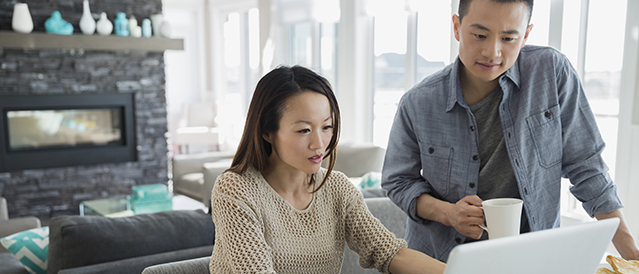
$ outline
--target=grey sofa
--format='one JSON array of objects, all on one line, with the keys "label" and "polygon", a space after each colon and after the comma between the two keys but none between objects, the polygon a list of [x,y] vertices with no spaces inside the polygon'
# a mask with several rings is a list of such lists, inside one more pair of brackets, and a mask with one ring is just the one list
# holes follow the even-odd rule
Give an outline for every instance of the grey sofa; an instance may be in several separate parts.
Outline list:
[{"label": "grey sofa", "polygon": [[[405,234],[406,214],[386,197],[375,197],[373,198],[364,198],[367,206],[373,215],[379,219],[385,226],[397,236],[403,238]],[[193,274],[209,274],[208,266],[210,259],[210,255],[205,257],[151,266],[144,269],[143,274],[170,274],[174,273]],[[358,255],[347,248],[341,270],[341,273],[350,274],[378,273],[376,270],[364,269],[359,266],[358,259]],[[376,191],[369,192],[365,190],[364,197],[376,196],[384,193]]]},{"label": "grey sofa", "polygon": [[[52,218],[49,223],[50,232],[49,237],[48,273],[68,274],[87,273],[132,273],[139,274],[148,266],[206,256],[210,256],[213,248],[215,229],[210,215],[200,210],[193,211],[167,211],[158,213],[138,215],[129,217],[112,218],[93,216],[64,216]],[[0,273],[27,273],[25,269],[11,253],[11,257],[0,259]]]}]

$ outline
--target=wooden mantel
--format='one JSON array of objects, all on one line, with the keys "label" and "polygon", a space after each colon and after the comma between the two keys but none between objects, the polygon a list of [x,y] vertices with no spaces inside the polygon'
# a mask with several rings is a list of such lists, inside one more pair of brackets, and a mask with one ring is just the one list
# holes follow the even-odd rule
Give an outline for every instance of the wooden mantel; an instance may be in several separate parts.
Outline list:
[{"label": "wooden mantel", "polygon": [[9,49],[74,49],[115,51],[124,50],[135,50],[161,52],[167,50],[184,50],[184,43],[183,39],[176,39],[153,37],[148,38],[144,37],[127,37],[112,35],[107,36],[75,34],[69,35],[63,35],[35,32],[29,34],[25,34],[8,31],[0,31],[0,48]]}]

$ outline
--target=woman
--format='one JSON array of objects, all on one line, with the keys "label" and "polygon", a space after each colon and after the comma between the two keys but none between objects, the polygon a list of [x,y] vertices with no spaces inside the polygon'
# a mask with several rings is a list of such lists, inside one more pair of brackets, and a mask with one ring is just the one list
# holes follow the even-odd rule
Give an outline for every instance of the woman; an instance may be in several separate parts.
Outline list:
[{"label": "woman", "polygon": [[[339,273],[346,242],[360,257],[360,264],[367,268],[375,268],[384,273],[443,273],[444,264],[424,254],[406,248],[406,241],[397,238],[382,225],[367,209],[361,194],[343,173],[332,171],[335,161],[336,148],[339,135],[340,115],[337,101],[327,80],[306,68],[296,66],[277,68],[265,75],[258,83],[249,108],[245,129],[231,168],[218,177],[212,192],[212,214],[216,229],[216,239],[210,265],[210,273]],[[321,161],[328,158],[328,168],[321,168]]]}]

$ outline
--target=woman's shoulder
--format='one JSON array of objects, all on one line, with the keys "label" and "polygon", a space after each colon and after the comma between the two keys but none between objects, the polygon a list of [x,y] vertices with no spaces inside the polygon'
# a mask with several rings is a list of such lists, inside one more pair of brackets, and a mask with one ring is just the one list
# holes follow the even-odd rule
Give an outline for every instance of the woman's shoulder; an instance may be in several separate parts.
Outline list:
[{"label": "woman's shoulder", "polygon": [[258,187],[258,182],[259,178],[256,173],[253,169],[249,169],[245,171],[240,173],[228,170],[219,175],[215,182],[213,189],[214,196],[217,193],[226,195],[238,198],[244,196],[249,195],[257,191]]}]

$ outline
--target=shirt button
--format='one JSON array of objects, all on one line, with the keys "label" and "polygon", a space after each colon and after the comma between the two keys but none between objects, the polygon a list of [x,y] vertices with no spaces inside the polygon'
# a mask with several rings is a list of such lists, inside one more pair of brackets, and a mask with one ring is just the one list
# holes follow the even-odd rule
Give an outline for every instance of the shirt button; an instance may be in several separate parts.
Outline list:
[{"label": "shirt button", "polygon": [[474,188],[475,187],[475,183],[474,182],[470,182],[469,185],[470,188]]},{"label": "shirt button", "polygon": [[550,111],[546,111],[548,112],[545,112],[545,117],[547,118],[551,118],[552,114]]},{"label": "shirt button", "polygon": [[475,131],[475,127],[474,126],[470,126],[470,130],[473,131]]},{"label": "shirt button", "polygon": [[461,243],[462,242],[461,238],[457,237],[456,236],[455,240],[457,243]]},{"label": "shirt button", "polygon": [[434,152],[434,147],[433,149],[432,147],[428,149],[428,152],[431,154],[435,153]]},{"label": "shirt button", "polygon": [[473,154],[472,159],[476,161],[477,159],[478,161],[479,157],[478,155],[474,155]]}]

